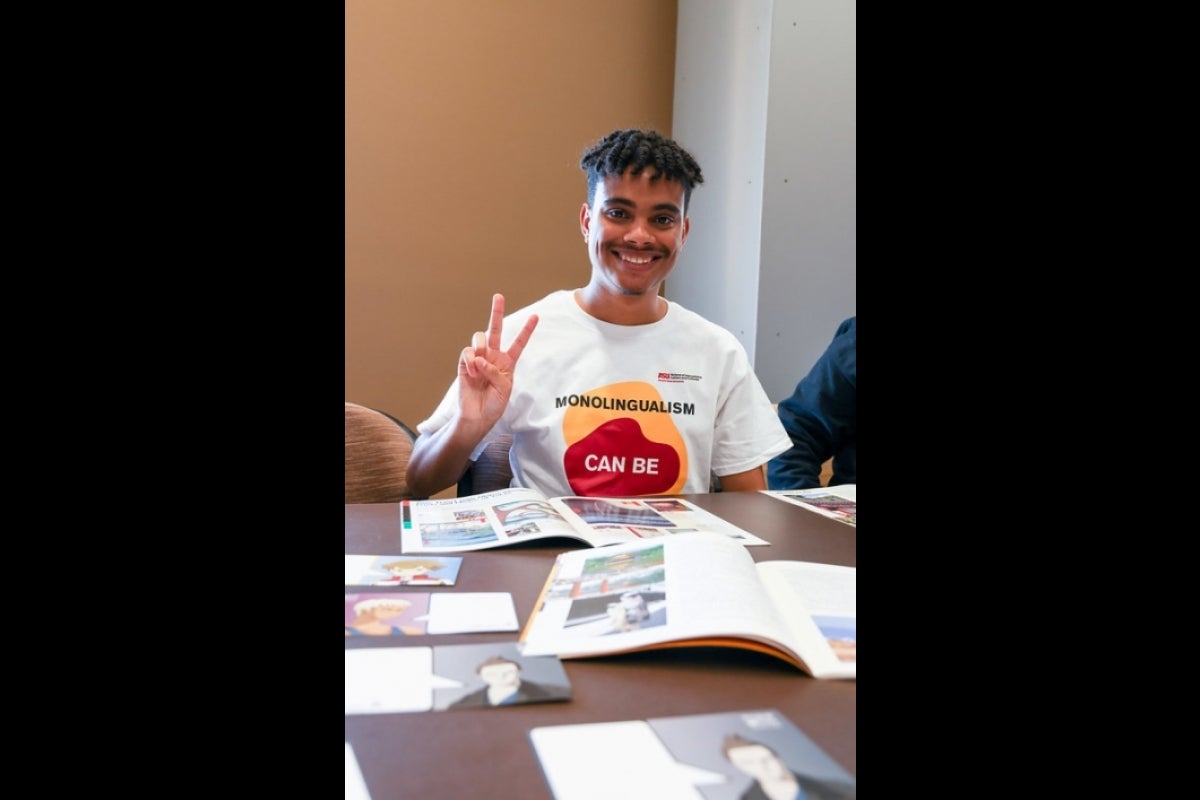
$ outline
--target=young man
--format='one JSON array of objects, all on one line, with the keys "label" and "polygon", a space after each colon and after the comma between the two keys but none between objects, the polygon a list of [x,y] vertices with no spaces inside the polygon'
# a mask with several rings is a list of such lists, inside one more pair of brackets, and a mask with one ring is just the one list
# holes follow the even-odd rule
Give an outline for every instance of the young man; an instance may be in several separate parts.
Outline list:
[{"label": "young man", "polygon": [[653,131],[615,130],[584,153],[580,167],[587,173],[587,201],[580,207],[579,224],[591,261],[591,280],[582,288],[558,291],[506,317],[503,295],[494,295],[487,330],[476,332],[458,360],[458,376],[433,414],[416,427],[420,434],[408,465],[407,482],[415,496],[428,496],[453,485],[494,436],[512,433],[513,485],[533,487],[547,495],[628,496],[708,492],[713,473],[726,491],[766,489],[762,465],[791,445],[739,341],[729,331],[658,295],[662,284],[672,270],[691,228],[686,209],[693,189],[703,181],[699,164],[675,142]]}]

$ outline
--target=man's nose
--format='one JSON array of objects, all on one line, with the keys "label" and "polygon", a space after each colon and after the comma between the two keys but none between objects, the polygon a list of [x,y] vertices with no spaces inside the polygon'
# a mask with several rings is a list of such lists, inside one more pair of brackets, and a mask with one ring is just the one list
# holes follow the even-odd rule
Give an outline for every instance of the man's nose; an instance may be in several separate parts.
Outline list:
[{"label": "man's nose", "polygon": [[641,245],[651,243],[655,240],[654,236],[645,220],[635,220],[624,238],[628,242]]}]

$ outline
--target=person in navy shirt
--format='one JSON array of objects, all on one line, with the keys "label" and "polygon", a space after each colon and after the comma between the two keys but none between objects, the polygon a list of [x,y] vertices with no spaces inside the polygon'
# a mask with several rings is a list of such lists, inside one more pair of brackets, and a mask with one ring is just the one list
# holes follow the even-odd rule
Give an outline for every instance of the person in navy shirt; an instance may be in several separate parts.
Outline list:
[{"label": "person in navy shirt", "polygon": [[797,384],[791,396],[778,404],[778,416],[792,441],[791,448],[767,462],[767,487],[775,491],[820,487],[820,473],[824,462],[833,457],[830,485],[856,484],[856,315],[840,323],[831,343],[810,370]]}]

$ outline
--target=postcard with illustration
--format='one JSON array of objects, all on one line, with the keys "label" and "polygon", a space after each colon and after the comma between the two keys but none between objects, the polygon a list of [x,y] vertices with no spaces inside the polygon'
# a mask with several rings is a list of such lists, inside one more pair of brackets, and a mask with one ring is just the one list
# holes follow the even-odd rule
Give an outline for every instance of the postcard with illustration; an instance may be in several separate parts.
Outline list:
[{"label": "postcard with illustration", "polygon": [[394,593],[346,593],[345,598],[345,636],[407,636],[431,634],[517,631],[518,622],[511,592],[453,593]]},{"label": "postcard with illustration", "polygon": [[345,559],[345,586],[449,586],[455,584],[463,560],[461,556],[441,556],[354,555],[346,554]]}]

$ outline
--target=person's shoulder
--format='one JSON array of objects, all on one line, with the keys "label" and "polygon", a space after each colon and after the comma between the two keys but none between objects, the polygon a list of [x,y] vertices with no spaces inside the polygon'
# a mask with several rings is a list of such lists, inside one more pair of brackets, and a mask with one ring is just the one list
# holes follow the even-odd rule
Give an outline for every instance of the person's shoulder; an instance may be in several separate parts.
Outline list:
[{"label": "person's shoulder", "polygon": [[839,327],[838,333],[829,347],[829,356],[838,366],[851,382],[856,382],[856,317],[852,317]]},{"label": "person's shoulder", "polygon": [[702,329],[709,335],[718,340],[726,343],[740,346],[740,342],[734,334],[725,327],[694,311],[683,306],[677,302],[668,300],[670,312],[674,316],[676,324],[687,325]]},{"label": "person's shoulder", "polygon": [[531,313],[542,313],[548,310],[555,310],[563,307],[571,297],[571,291],[563,289],[554,291],[528,304],[507,313],[507,317],[526,316]]},{"label": "person's shoulder", "polygon": [[506,312],[504,320],[505,333],[514,333],[531,315],[536,314],[539,318],[539,326],[547,327],[553,325],[570,314],[570,306],[574,304],[571,298],[571,293],[567,290],[557,290],[524,306]]},{"label": "person's shoulder", "polygon": [[527,697],[548,697],[554,694],[550,688],[541,684],[535,682],[522,680],[518,692],[519,694],[523,694]]},{"label": "person's shoulder", "polygon": [[856,337],[856,315],[843,321],[838,327],[835,336],[849,336],[853,338]]}]

